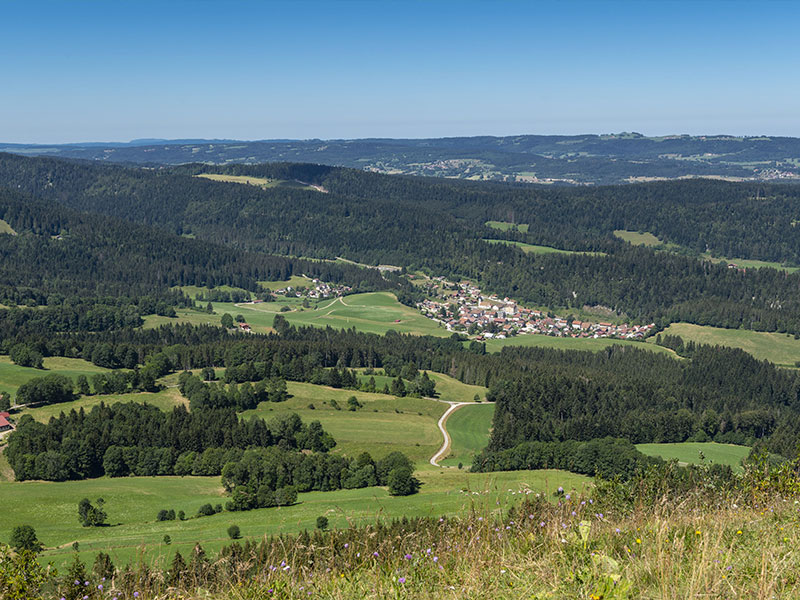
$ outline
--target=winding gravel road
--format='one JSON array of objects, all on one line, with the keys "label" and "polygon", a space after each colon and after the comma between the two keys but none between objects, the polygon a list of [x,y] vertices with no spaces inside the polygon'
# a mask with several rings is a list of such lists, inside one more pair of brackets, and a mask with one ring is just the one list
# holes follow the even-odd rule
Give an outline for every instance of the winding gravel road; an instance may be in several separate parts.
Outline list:
[{"label": "winding gravel road", "polygon": [[449,451],[451,443],[451,439],[446,429],[445,424],[447,419],[454,411],[463,406],[470,404],[474,404],[474,402],[447,402],[450,406],[438,421],[438,426],[443,435],[444,439],[443,444],[439,450],[430,460],[430,462],[433,466],[440,467],[438,461],[446,456]]}]

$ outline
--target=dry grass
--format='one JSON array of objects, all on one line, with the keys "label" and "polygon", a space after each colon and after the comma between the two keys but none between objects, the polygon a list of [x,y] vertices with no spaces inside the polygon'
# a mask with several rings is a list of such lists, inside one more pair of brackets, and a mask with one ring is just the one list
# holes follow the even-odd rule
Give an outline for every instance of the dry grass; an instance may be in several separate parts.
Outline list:
[{"label": "dry grass", "polygon": [[[407,524],[404,528],[371,527],[355,530],[344,530],[298,540],[283,538],[246,551],[236,560],[227,557],[207,562],[205,572],[225,573],[225,584],[216,590],[201,580],[189,581],[191,591],[163,587],[163,574],[147,582],[128,580],[125,598],[136,588],[140,598],[225,599],[236,600],[322,598],[332,600],[402,598],[461,599],[571,599],[575,598],[684,600],[690,598],[736,598],[763,599],[800,597],[797,504],[778,500],[772,506],[740,508],[735,505],[707,509],[700,503],[673,506],[668,500],[621,518],[608,517],[588,498],[563,499],[556,506],[538,498],[523,508],[500,519],[496,512],[474,513],[459,519]],[[160,586],[160,592],[147,593]]]}]

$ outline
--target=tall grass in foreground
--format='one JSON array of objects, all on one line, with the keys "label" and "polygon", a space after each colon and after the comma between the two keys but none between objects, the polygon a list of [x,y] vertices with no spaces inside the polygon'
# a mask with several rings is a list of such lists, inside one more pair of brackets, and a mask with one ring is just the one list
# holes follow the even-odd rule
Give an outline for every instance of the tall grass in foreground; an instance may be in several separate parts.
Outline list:
[{"label": "tall grass in foreground", "polygon": [[797,464],[775,468],[761,464],[721,487],[712,474],[697,468],[689,488],[676,485],[676,466],[651,472],[630,483],[602,482],[592,494],[575,498],[562,493],[554,501],[536,493],[523,493],[523,500],[513,505],[476,509],[458,519],[416,519],[343,530],[271,538],[227,547],[217,557],[207,557],[198,546],[190,557],[176,556],[168,571],[152,570],[145,562],[114,572],[105,565],[107,578],[102,581],[103,564],[89,577],[78,562],[58,579],[46,575],[43,597],[102,599],[220,599],[249,600],[279,598],[377,599],[390,598],[539,598],[636,599],[737,598],[760,599],[800,597],[799,510]]}]

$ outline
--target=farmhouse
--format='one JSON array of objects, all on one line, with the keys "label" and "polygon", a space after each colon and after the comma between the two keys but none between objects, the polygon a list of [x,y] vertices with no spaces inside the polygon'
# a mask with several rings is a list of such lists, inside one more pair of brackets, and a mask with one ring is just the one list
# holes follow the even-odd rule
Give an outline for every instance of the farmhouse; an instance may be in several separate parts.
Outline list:
[{"label": "farmhouse", "polygon": [[0,432],[4,432],[13,429],[13,427],[7,418],[8,413],[2,413],[0,416]]}]

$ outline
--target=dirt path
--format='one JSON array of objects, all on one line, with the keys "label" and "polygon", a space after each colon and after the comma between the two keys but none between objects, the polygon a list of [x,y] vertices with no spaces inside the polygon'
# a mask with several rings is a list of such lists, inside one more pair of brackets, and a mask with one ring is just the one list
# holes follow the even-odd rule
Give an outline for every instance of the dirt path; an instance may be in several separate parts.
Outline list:
[{"label": "dirt path", "polygon": [[439,450],[430,460],[430,462],[433,466],[440,467],[438,461],[446,457],[449,452],[451,444],[451,439],[445,427],[446,421],[453,412],[463,406],[470,404],[475,404],[472,402],[447,402],[450,406],[438,421],[438,426],[443,435],[444,439],[443,444]]}]

